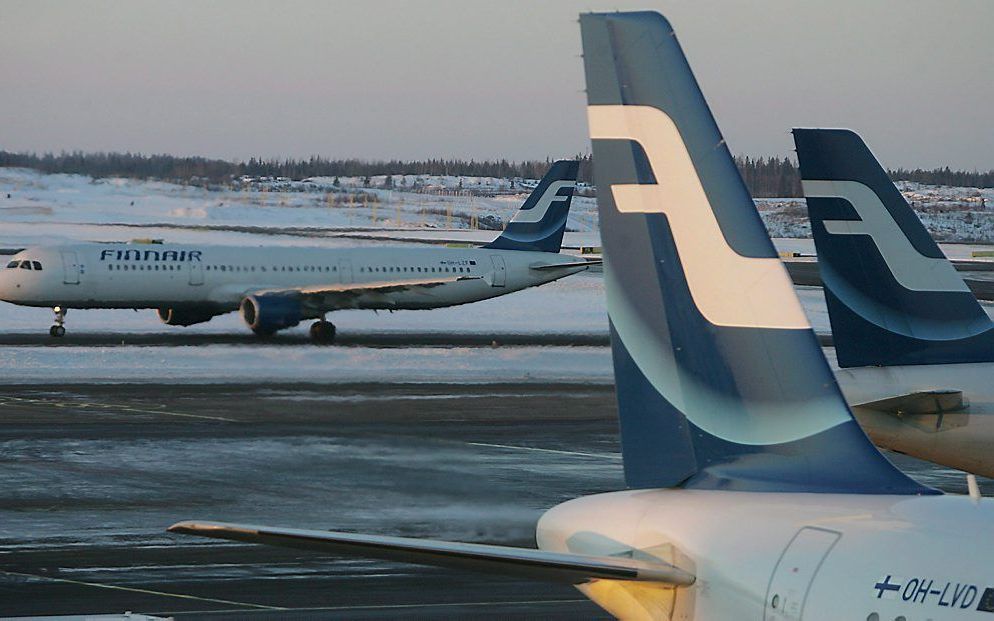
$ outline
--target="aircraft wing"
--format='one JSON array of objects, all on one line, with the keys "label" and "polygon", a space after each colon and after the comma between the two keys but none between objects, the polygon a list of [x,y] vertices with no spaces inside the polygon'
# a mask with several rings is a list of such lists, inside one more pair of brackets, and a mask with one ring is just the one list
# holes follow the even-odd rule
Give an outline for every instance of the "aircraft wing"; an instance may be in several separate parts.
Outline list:
[{"label": "aircraft wing", "polygon": [[[426,290],[445,284],[466,280],[481,280],[481,276],[454,276],[411,279],[401,279],[368,283],[341,283],[307,286],[298,288],[272,289],[256,292],[256,295],[297,295],[301,297],[305,305],[322,311],[327,311],[354,307],[358,299],[365,297],[374,299],[394,292]],[[390,307],[388,298],[382,297],[384,308]]]},{"label": "aircraft wing", "polygon": [[673,586],[687,586],[694,583],[695,575],[664,562],[649,562],[621,557],[605,557],[551,552],[534,549],[326,531],[293,529],[214,522],[183,521],[169,527],[170,532],[346,555],[523,577],[566,584],[579,584],[598,579],[657,582]]}]

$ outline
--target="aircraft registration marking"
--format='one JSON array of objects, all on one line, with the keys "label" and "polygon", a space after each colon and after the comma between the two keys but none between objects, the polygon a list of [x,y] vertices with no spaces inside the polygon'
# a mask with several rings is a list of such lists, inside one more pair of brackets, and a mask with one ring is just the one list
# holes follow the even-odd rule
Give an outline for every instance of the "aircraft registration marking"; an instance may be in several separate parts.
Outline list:
[{"label": "aircraft registration marking", "polygon": [[872,591],[875,599],[900,600],[907,603],[961,609],[968,609],[976,605],[976,611],[994,612],[994,587],[980,587],[975,584],[937,579],[925,576],[919,576],[908,578],[889,574],[879,579],[874,585]]}]

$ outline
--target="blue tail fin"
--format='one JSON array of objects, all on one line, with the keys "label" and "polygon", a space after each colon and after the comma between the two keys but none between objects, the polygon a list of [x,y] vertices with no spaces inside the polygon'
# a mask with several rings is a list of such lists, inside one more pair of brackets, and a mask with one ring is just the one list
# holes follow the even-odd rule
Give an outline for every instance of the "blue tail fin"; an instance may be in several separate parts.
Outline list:
[{"label": "blue tail fin", "polygon": [[582,14],[581,25],[606,282],[626,481],[633,488],[672,487],[758,491],[873,493],[920,493],[928,491],[899,472],[875,449],[852,418],[806,318],[669,23],[657,13]]},{"label": "blue tail fin", "polygon": [[555,162],[498,238],[482,247],[495,249],[555,252],[560,251],[576,181],[579,163],[570,159]]},{"label": "blue tail fin", "polygon": [[794,129],[793,133],[839,364],[844,367],[994,361],[994,325],[860,137],[847,129]]}]

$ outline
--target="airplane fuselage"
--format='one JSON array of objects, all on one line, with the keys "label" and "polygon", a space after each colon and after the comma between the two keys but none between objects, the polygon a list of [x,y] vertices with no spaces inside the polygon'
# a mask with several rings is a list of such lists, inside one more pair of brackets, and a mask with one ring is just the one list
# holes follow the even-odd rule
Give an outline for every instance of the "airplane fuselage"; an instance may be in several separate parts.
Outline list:
[{"label": "airplane fuselage", "polygon": [[425,309],[456,305],[486,299],[555,280],[584,269],[576,266],[537,270],[533,266],[576,262],[576,258],[554,253],[461,248],[414,247],[341,248],[241,247],[149,244],[113,244],[91,243],[28,249],[11,258],[9,264],[26,260],[41,266],[42,270],[11,268],[0,270],[0,300],[27,306],[75,308],[151,308],[194,307],[226,312],[236,310],[244,296],[254,292],[306,287],[452,278],[464,278],[420,291],[405,291],[357,298],[350,308]]},{"label": "airplane fuselage", "polygon": [[617,492],[579,498],[554,507],[539,520],[536,539],[542,550],[604,556],[619,556],[672,563],[698,576],[691,587],[673,588],[651,583],[597,580],[577,588],[620,619],[727,620],[754,619],[766,621],[864,619],[977,619],[994,610],[994,580],[988,563],[994,552],[994,501],[958,496],[887,496],[851,494],[767,493],[667,489]]}]

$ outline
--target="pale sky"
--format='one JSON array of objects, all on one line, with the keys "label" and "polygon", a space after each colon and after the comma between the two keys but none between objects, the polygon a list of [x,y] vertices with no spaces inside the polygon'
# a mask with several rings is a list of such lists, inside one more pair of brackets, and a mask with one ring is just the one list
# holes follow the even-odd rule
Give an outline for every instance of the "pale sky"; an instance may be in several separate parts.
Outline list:
[{"label": "pale sky", "polygon": [[994,0],[832,0],[827,2],[682,0],[543,0],[181,1],[80,1],[0,0],[0,149],[42,151],[66,149],[132,151],[245,159],[251,156],[395,158],[457,157],[525,159],[589,152],[577,13],[589,10],[656,9],[669,17],[734,153],[783,156],[792,148],[789,131],[793,125],[847,127],[858,130],[886,165],[993,169],[994,161]]}]

